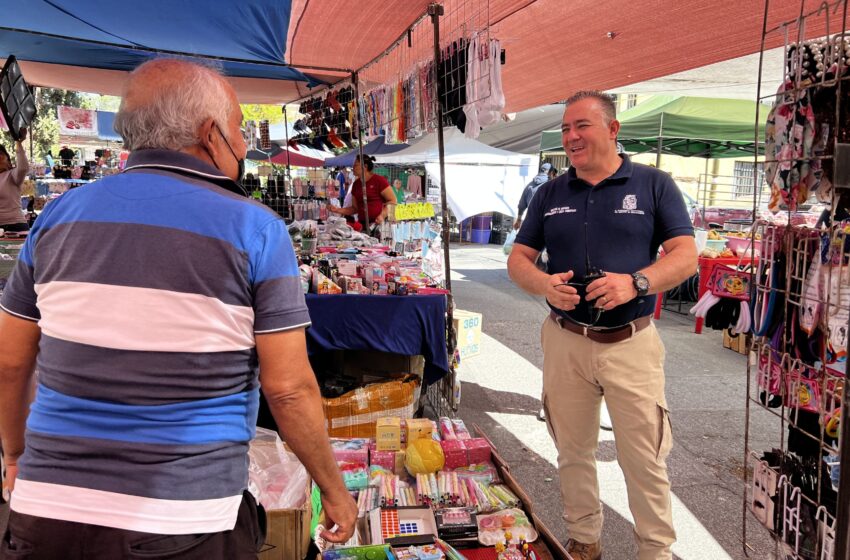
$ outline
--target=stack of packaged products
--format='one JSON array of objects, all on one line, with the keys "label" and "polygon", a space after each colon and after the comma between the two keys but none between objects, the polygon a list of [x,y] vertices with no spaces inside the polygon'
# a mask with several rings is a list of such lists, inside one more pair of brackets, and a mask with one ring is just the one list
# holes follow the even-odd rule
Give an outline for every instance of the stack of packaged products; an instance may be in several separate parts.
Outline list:
[{"label": "stack of packaged products", "polygon": [[[317,544],[323,552],[323,560],[366,558],[404,558],[412,560],[464,560],[464,548],[495,547],[496,557],[502,560],[536,559],[537,555],[530,544],[538,538],[538,534],[520,499],[500,478],[491,456],[492,451],[488,439],[472,437],[462,420],[442,418],[437,422],[427,419],[406,419],[387,417],[376,420],[374,438],[332,438],[331,443],[346,485],[359,507],[358,529],[351,541],[337,548],[317,537]],[[313,534],[318,535],[322,530],[316,520]],[[314,487],[313,503],[320,492]]]},{"label": "stack of packaged products", "polygon": [[446,290],[440,287],[440,282],[427,272],[425,259],[419,256],[407,256],[390,251],[388,246],[375,246],[367,249],[338,251],[331,247],[318,247],[320,253],[305,258],[306,262],[300,266],[303,293],[330,294],[395,295],[400,296],[446,294]]}]

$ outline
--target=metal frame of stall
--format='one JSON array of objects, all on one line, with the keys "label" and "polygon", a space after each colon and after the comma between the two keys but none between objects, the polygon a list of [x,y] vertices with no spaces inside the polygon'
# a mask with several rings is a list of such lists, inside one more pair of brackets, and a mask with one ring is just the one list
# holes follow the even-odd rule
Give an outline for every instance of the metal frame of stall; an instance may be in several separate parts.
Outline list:
[{"label": "metal frame of stall", "polygon": [[[453,355],[456,344],[456,335],[453,324],[454,306],[451,291],[450,223],[445,174],[445,157],[444,126],[446,118],[441,101],[448,95],[438,73],[441,54],[441,17],[446,16],[444,6],[435,2],[429,5],[425,13],[420,16],[383,52],[357,70],[344,68],[322,69],[348,73],[354,90],[355,99],[359,99],[363,72],[383,59],[406,42],[408,49],[412,46],[413,31],[427,18],[431,22],[433,33],[433,56],[435,61],[433,91],[436,114],[436,127],[440,172],[440,191],[443,255],[444,286],[449,293],[447,297],[447,349],[449,353],[450,373],[438,382],[432,384],[433,392],[429,391],[429,402],[438,414],[453,415],[457,408],[454,389],[455,376]],[[457,19],[462,20],[458,28],[465,32],[475,30],[475,21],[487,22],[484,26],[478,26],[477,32],[489,34],[489,0],[470,0],[458,8],[458,13],[452,15]],[[363,160],[363,147],[364,123],[356,122],[359,157]],[[290,166],[287,162],[285,178],[291,179]],[[295,101],[300,101],[323,93],[319,91]],[[288,115],[284,106],[285,127],[288,131]],[[363,207],[366,208],[366,189],[363,189]],[[330,91],[340,84],[335,84],[322,91]],[[361,169],[361,185],[366,183]],[[368,230],[370,220],[366,215],[366,226]]]}]

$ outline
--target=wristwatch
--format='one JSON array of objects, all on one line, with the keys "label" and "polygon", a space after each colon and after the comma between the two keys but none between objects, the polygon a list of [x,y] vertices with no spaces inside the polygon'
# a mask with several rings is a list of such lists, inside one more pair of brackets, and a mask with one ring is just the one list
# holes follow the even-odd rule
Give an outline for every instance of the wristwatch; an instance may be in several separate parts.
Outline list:
[{"label": "wristwatch", "polygon": [[649,280],[647,278],[642,272],[636,272],[631,275],[633,280],[633,284],[637,292],[637,297],[641,297],[646,296],[649,290],[650,286]]}]

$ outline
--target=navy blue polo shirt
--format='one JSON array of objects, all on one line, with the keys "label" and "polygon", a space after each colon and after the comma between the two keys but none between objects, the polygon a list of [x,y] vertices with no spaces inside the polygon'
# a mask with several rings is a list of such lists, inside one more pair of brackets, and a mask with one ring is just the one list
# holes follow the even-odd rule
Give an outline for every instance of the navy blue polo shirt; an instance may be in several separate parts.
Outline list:
[{"label": "navy blue polo shirt", "polygon": [[[548,252],[548,269],[551,274],[574,270],[574,281],[584,279],[587,259],[593,267],[609,272],[632,274],[654,263],[660,244],[674,237],[693,234],[693,228],[681,193],[670,176],[652,167],[634,163],[625,155],[621,155],[623,161],[616,173],[594,186],[577,177],[574,168],[539,188],[530,205],[525,219],[515,241],[539,251],[545,247]],[[603,313],[596,325],[602,327],[620,326],[653,312],[656,295],[633,300]],[[583,301],[574,311],[554,311],[582,324],[591,322],[590,311]]]}]

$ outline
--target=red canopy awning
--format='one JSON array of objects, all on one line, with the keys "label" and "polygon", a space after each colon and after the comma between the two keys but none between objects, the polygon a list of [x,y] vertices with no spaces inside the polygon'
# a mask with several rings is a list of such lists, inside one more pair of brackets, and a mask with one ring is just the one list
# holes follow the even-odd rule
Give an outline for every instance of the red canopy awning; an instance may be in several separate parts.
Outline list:
[{"label": "red canopy awning", "polygon": [[[465,20],[491,23],[491,35],[500,39],[506,52],[503,81],[509,113],[562,100],[580,89],[612,89],[757,52],[760,48],[764,1],[716,0],[633,0],[444,0],[443,39],[449,42],[458,33],[471,31]],[[348,70],[357,70],[387,49],[424,12],[431,0],[363,0],[348,3],[335,0],[293,0],[288,36],[287,63],[332,84],[348,77]],[[125,75],[121,72],[21,61],[27,80],[33,84],[118,95]],[[233,79],[242,103],[278,103],[292,101],[310,94],[304,83],[248,78]],[[771,0],[767,29],[800,16],[800,0]],[[806,20],[806,39],[822,35],[826,30],[824,15]],[[765,44],[765,49],[783,45],[782,32],[774,32]],[[830,12],[830,34],[839,32],[840,14]],[[804,0],[804,12],[817,11],[821,1]],[[411,66],[420,57],[398,55],[401,61]],[[788,28],[789,42],[797,39],[796,25]],[[392,74],[390,66],[364,78],[375,79],[379,73]],[[423,22],[421,37],[427,37],[431,23]],[[424,39],[415,44],[411,53],[426,43]],[[400,52],[408,48],[403,40]]]},{"label": "red canopy awning", "polygon": [[307,156],[290,149],[288,150],[284,150],[271,158],[271,162],[276,164],[283,165],[287,165],[287,153],[289,165],[301,167],[323,167],[324,161],[320,159]]}]

